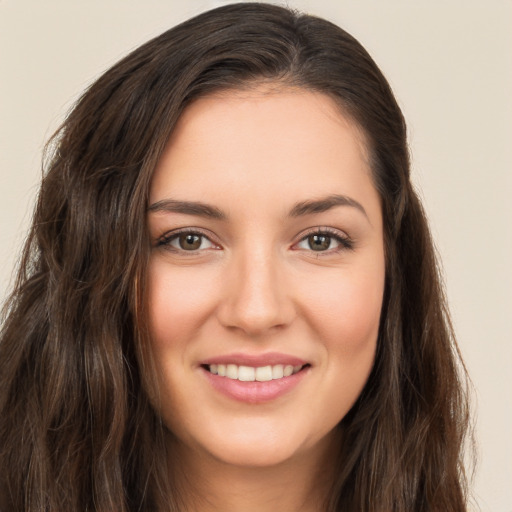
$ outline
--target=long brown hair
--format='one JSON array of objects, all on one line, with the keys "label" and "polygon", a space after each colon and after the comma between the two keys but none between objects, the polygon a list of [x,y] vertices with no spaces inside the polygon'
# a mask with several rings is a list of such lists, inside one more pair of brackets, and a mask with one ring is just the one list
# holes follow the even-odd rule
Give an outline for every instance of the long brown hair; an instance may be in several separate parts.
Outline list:
[{"label": "long brown hair", "polygon": [[220,89],[249,87],[256,82],[267,81],[321,92],[332,97],[365,133],[374,181],[382,202],[386,256],[386,287],[375,365],[361,396],[339,427],[344,430],[340,469],[324,508],[329,511],[360,512],[465,511],[465,479],[461,453],[468,423],[465,375],[450,323],[433,246],[423,209],[411,185],[405,121],[385,78],[366,51],[352,36],[325,20],[267,4],[246,3],[229,5],[201,14],[141,46],[98,79],[84,94],[48,146],[47,166],[14,291],[5,306],[0,342],[0,511],[78,511],[179,510],[179,497],[169,478],[173,458],[166,452],[164,429],[147,396],[152,384],[144,299],[145,277],[149,246],[145,220],[149,182],[161,152],[182,110],[194,99]]}]

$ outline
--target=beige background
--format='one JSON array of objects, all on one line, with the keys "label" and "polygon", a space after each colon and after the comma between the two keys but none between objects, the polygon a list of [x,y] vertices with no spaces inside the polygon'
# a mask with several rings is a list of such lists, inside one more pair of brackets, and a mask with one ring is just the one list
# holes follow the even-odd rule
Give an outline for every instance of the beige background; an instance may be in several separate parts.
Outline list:
[{"label": "beige background", "polygon": [[[475,499],[483,512],[512,512],[512,200],[512,2],[508,0],[410,0],[290,0],[288,4],[333,20],[361,40],[387,75],[408,120],[415,178],[421,190],[444,264],[448,293],[462,351],[475,384],[478,417],[477,428],[480,458],[474,485]],[[195,13],[230,1],[140,0],[0,0],[0,299],[5,297],[12,268],[27,229],[40,175],[40,161],[43,142],[53,132],[79,93],[98,75],[135,46]]]}]

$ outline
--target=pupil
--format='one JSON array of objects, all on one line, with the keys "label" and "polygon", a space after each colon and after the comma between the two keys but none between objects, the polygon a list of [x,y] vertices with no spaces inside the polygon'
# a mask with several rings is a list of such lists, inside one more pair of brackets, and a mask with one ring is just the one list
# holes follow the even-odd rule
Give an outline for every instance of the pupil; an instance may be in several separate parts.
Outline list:
[{"label": "pupil", "polygon": [[201,238],[199,235],[191,234],[184,234],[179,237],[179,244],[182,249],[189,250],[195,250],[199,248],[201,244]]},{"label": "pupil", "polygon": [[308,237],[308,243],[311,249],[315,251],[321,251],[329,249],[331,239],[329,236],[323,235],[312,235]]}]

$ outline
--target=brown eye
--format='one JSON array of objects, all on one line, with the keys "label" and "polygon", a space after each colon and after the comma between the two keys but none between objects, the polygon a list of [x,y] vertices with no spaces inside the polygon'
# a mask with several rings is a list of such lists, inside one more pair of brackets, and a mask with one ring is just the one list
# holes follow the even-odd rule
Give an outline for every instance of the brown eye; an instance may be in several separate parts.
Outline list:
[{"label": "brown eye", "polygon": [[311,235],[307,237],[307,242],[310,249],[314,251],[324,251],[329,249],[331,245],[331,237],[327,235],[319,234],[314,234],[316,235]]},{"label": "brown eye", "polygon": [[196,250],[201,247],[203,237],[200,235],[189,233],[185,233],[178,236],[178,244],[180,249],[188,251]]},{"label": "brown eye", "polygon": [[324,252],[327,254],[332,254],[341,252],[343,250],[353,250],[353,243],[349,237],[345,233],[332,230],[328,228],[324,228],[314,232],[311,232],[302,238],[293,248],[307,251],[311,251],[319,253]]},{"label": "brown eye", "polygon": [[176,233],[169,232],[158,240],[157,246],[161,247],[176,253],[199,253],[205,250],[220,248],[215,244],[213,243],[207,235],[205,235],[197,231],[188,230]]}]

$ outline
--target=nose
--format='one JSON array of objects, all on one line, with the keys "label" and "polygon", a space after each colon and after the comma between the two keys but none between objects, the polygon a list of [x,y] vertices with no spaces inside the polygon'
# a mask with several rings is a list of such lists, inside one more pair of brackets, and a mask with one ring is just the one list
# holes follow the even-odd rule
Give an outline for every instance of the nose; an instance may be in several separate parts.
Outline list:
[{"label": "nose", "polygon": [[252,250],[233,259],[227,272],[222,301],[218,309],[218,319],[226,328],[239,330],[250,336],[258,336],[289,325],[295,316],[295,311],[289,288],[286,285],[283,269],[278,257],[263,250],[256,252]]}]

